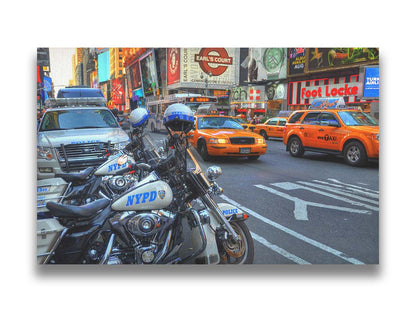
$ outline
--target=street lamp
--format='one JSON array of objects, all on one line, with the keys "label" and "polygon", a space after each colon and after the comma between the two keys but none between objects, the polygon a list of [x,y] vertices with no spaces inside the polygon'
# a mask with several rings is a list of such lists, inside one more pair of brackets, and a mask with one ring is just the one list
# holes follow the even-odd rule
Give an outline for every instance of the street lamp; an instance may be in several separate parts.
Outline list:
[{"label": "street lamp", "polygon": [[[207,74],[209,75],[205,77],[205,94],[207,97],[208,93],[208,76],[211,77],[212,77],[212,73],[211,71]],[[203,73],[201,73],[200,78],[203,79],[204,79],[204,77]]]}]

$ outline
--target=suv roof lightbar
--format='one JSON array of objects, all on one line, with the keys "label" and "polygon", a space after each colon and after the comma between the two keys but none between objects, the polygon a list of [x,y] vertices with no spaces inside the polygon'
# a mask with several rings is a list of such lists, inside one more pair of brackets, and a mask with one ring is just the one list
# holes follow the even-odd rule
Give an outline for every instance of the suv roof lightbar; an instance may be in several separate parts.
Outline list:
[{"label": "suv roof lightbar", "polygon": [[106,99],[102,97],[83,97],[81,98],[50,98],[45,101],[45,106],[50,107],[56,108],[60,107],[89,106],[106,106]]},{"label": "suv roof lightbar", "polygon": [[309,109],[345,109],[346,107],[344,100],[341,96],[340,98],[324,98],[314,99],[309,107]]}]

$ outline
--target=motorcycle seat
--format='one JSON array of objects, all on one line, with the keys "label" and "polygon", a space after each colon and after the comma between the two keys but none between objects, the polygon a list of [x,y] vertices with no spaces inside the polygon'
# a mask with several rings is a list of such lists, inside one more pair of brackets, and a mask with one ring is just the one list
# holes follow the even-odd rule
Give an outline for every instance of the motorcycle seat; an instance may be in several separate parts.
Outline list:
[{"label": "motorcycle seat", "polygon": [[94,170],[95,168],[93,167],[89,167],[79,172],[65,173],[58,173],[57,172],[56,177],[60,177],[64,179],[65,181],[70,182],[82,181],[87,179]]},{"label": "motorcycle seat", "polygon": [[79,218],[88,218],[92,216],[101,210],[108,206],[111,200],[103,198],[81,206],[67,205],[55,202],[50,202],[52,201],[46,203],[46,208],[50,211],[52,215],[56,217]]}]

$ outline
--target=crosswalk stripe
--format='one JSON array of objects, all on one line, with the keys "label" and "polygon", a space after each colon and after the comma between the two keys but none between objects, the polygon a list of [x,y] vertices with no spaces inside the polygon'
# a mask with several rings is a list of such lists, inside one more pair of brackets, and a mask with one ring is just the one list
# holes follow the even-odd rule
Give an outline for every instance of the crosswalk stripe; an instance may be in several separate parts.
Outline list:
[{"label": "crosswalk stripe", "polygon": [[364,263],[352,257],[348,256],[342,252],[335,249],[324,244],[309,238],[288,228],[287,228],[280,224],[262,216],[256,212],[248,208],[241,205],[237,202],[231,199],[224,195],[220,195],[220,197],[230,203],[246,212],[250,215],[278,229],[286,233],[311,245],[334,255],[350,263],[355,264],[364,264]]},{"label": "crosswalk stripe", "polygon": [[253,239],[257,241],[272,250],[286,258],[298,264],[312,264],[290,253],[284,249],[271,243],[264,238],[260,236],[253,232],[250,232]]},{"label": "crosswalk stripe", "polygon": [[341,182],[338,180],[332,178],[328,178],[328,180],[333,182],[336,183],[347,186],[350,186],[355,188],[364,190],[365,191],[372,192],[377,194],[380,192],[370,189],[366,188],[351,184],[349,184]]},{"label": "crosswalk stripe", "polygon": [[330,187],[336,188],[340,188],[346,193],[357,194],[367,197],[373,198],[378,200],[379,196],[377,193],[373,193],[369,191],[365,190],[358,189],[353,187],[349,187],[344,185],[339,185],[318,180],[314,180],[312,181],[321,184],[327,185]]}]

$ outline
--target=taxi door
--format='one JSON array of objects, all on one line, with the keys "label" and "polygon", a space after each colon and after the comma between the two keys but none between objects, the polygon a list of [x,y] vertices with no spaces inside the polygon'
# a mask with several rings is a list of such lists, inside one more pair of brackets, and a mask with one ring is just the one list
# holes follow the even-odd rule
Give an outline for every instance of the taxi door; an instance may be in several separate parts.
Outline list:
[{"label": "taxi door", "polygon": [[317,133],[317,132],[319,125],[319,118],[320,112],[318,111],[314,111],[316,112],[310,112],[306,114],[306,115],[301,122],[299,128],[302,142],[303,146],[316,147]]},{"label": "taxi door", "polygon": [[187,135],[189,143],[191,143],[196,149],[197,137],[197,133],[198,133],[196,129],[197,129],[197,122],[198,118],[195,118],[194,121],[194,129],[190,130]]},{"label": "taxi door", "polygon": [[344,132],[341,127],[341,125],[335,114],[330,112],[322,112],[319,119],[319,126],[317,130],[317,134],[316,147],[323,149],[330,150],[339,150],[340,142],[342,138],[342,133]]},{"label": "taxi door", "polygon": [[266,125],[265,124],[265,129],[267,136],[274,137],[276,136],[276,127],[278,120],[276,119],[270,119]]}]

